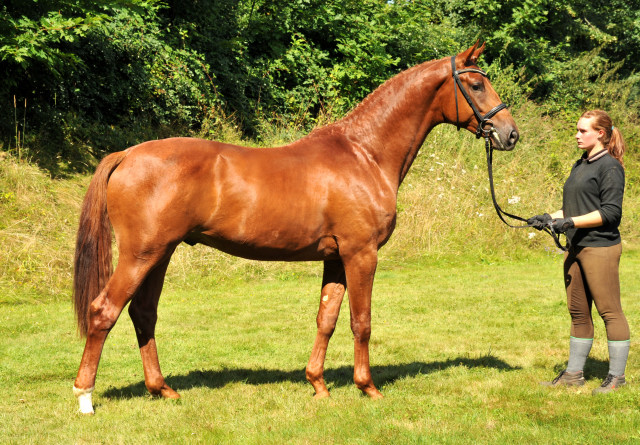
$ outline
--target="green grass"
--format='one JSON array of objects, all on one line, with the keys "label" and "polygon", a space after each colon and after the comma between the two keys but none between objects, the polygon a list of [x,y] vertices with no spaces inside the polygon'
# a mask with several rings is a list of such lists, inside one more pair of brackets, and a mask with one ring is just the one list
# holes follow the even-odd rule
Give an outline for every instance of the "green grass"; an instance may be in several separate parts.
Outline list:
[{"label": "green grass", "polygon": [[[495,217],[489,196],[483,145],[468,134],[444,125],[433,130],[399,191],[397,230],[381,252],[373,299],[372,373],[386,399],[374,402],[362,396],[352,383],[353,347],[346,302],[327,356],[326,378],[333,398],[316,402],[303,374],[315,335],[315,318],[319,299],[321,267],[318,263],[260,263],[234,258],[208,248],[180,246],[172,260],[160,306],[157,334],[161,363],[169,384],[183,395],[177,403],[147,396],[133,328],[125,313],[107,340],[94,394],[96,417],[80,417],[71,390],[85,342],[76,337],[70,295],[74,239],[81,200],[90,177],[86,176],[52,179],[34,166],[0,153],[0,386],[0,443],[510,443],[518,440],[539,443],[640,442],[639,359],[635,354],[640,286],[640,232],[636,229],[640,221],[640,157],[633,149],[626,155],[627,185],[624,205],[622,274],[623,302],[632,332],[632,348],[627,374],[629,385],[617,393],[595,399],[590,392],[608,372],[604,327],[597,315],[596,341],[588,364],[586,389],[550,391],[537,384],[562,370],[567,357],[569,325],[561,273],[561,259],[549,238],[526,230],[509,230]],[[523,138],[514,152],[495,154],[495,176],[499,203],[509,212],[527,216],[560,207],[561,186],[577,153],[572,144],[573,123],[549,118],[527,102],[514,112]],[[261,138],[266,147],[281,144],[299,134],[286,126]],[[615,118],[632,148],[640,138],[633,121]]]},{"label": "green grass", "polygon": [[[168,283],[161,301],[157,334],[161,363],[168,383],[183,395],[179,402],[152,398],[146,394],[135,336],[128,316],[123,315],[106,342],[94,396],[96,417],[80,417],[71,390],[84,343],[76,337],[72,311],[69,303],[11,304],[0,305],[0,384],[4,391],[0,404],[0,436],[3,443],[509,443],[518,440],[539,443],[634,443],[640,439],[639,365],[634,337],[627,375],[629,385],[616,393],[594,398],[590,392],[607,373],[606,335],[597,314],[596,342],[586,369],[587,387],[576,390],[548,390],[537,383],[552,376],[566,364],[569,323],[561,277],[561,257],[552,254],[534,261],[496,264],[407,263],[400,267],[381,264],[374,289],[371,352],[373,377],[386,398],[376,402],[362,396],[352,383],[353,349],[346,304],[327,355],[326,378],[333,397],[328,400],[315,401],[303,374],[315,333],[315,317],[319,296],[319,280],[308,265],[255,279],[230,278],[217,285],[202,279],[185,289],[173,280]],[[623,255],[622,271],[623,301],[632,331],[637,333],[640,310],[633,303],[640,291],[640,252],[630,250]]]},{"label": "green grass", "polygon": [[88,177],[77,177],[53,180],[36,167],[9,157],[0,158],[0,302],[28,302],[66,298],[72,278],[72,267],[74,240],[83,195],[88,185]]}]

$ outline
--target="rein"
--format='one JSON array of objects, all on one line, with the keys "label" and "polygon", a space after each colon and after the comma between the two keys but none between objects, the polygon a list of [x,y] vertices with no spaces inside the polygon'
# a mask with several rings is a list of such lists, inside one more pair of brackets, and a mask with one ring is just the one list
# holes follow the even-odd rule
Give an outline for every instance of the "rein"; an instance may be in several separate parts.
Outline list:
[{"label": "rein", "polygon": [[[493,146],[489,138],[493,133],[501,145],[500,139],[490,119],[492,117],[500,111],[507,108],[505,104],[501,103],[492,109],[483,116],[473,103],[470,96],[460,81],[459,74],[472,72],[487,77],[486,73],[478,69],[471,69],[456,70],[455,63],[455,56],[451,56],[452,74],[454,80],[454,93],[456,108],[456,126],[459,131],[460,129],[458,110],[457,88],[459,88],[473,112],[478,124],[476,132],[476,138],[484,137],[485,141],[485,148],[487,159],[487,164],[490,189],[493,205],[500,220],[510,228],[529,228],[534,226],[528,223],[526,219],[506,212],[500,207],[496,200],[493,176],[493,169],[492,165],[493,155]],[[560,243],[559,233],[556,233],[551,224],[548,224],[541,229],[550,235],[559,249],[563,251],[567,251],[570,245],[568,240],[565,246]],[[527,223],[523,225],[512,225],[505,220],[504,216]]]},{"label": "rein", "polygon": [[[485,136],[485,149],[487,157],[487,164],[491,195],[494,207],[498,216],[504,224],[512,228],[529,228],[534,226],[526,222],[527,220],[519,216],[508,213],[503,210],[496,201],[493,177],[492,158],[493,160],[493,147],[488,136]],[[563,251],[568,251],[570,244],[568,238],[565,246],[563,246],[560,240],[560,234],[555,231],[550,223],[542,228],[543,231],[547,233],[553,238],[554,242],[559,249]],[[514,225],[510,224],[505,220],[504,216],[526,223],[525,225]]]}]

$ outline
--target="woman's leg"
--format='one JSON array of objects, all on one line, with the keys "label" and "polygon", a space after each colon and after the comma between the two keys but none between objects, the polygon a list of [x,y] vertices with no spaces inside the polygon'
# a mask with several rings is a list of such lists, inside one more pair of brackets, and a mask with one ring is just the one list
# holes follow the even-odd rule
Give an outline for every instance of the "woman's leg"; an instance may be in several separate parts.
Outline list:
[{"label": "woman's leg", "polygon": [[607,247],[585,248],[581,256],[580,260],[586,279],[587,284],[597,309],[604,321],[607,333],[610,361],[609,374],[623,377],[628,356],[630,344],[630,334],[627,320],[623,312],[620,298],[619,263],[621,252],[621,244],[613,246]]},{"label": "woman's leg", "polygon": [[581,269],[576,252],[570,251],[565,257],[564,270],[568,309],[572,320],[570,342],[570,354],[567,369],[568,372],[582,372],[590,351],[593,341],[594,328],[591,313],[592,299],[588,289],[585,285],[584,275]]}]

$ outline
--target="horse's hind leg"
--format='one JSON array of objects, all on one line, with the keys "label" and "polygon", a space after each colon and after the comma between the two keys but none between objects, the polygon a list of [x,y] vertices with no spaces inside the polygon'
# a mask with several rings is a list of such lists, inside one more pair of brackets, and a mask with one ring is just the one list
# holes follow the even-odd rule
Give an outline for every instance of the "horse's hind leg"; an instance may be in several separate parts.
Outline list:
[{"label": "horse's hind leg", "polygon": [[129,314],[133,322],[139,346],[143,364],[145,380],[145,384],[150,393],[154,395],[160,395],[166,398],[180,398],[179,394],[169,387],[166,383],[160,369],[155,339],[155,329],[157,318],[157,306],[162,289],[165,275],[170,259],[169,257],[156,266],[149,274],[143,283],[138,292],[129,305]]},{"label": "horse's hind leg", "polygon": [[77,377],[74,384],[74,392],[80,403],[80,412],[92,415],[93,411],[91,396],[94,387],[98,366],[103,347],[109,332],[115,324],[124,307],[136,292],[150,270],[158,262],[148,259],[141,259],[133,255],[127,255],[121,252],[117,267],[107,284],[96,299],[91,303],[88,327],[87,338]]},{"label": "horse's hind leg", "polygon": [[311,383],[315,390],[315,398],[321,398],[328,397],[329,393],[323,377],[325,357],[329,341],[334,331],[339,314],[346,287],[345,273],[343,265],[339,259],[334,261],[325,261],[320,306],[317,317],[317,334],[306,370],[306,378]]}]

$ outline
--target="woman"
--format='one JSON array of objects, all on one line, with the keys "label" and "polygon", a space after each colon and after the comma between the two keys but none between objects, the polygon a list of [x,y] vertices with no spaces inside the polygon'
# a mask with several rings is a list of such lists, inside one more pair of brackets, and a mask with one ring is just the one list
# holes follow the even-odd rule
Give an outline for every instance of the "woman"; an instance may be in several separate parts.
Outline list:
[{"label": "woman", "polygon": [[539,229],[549,224],[557,233],[566,233],[570,246],[564,260],[564,274],[568,308],[571,316],[570,353],[567,368],[550,382],[543,382],[547,386],[584,386],[583,368],[593,343],[594,331],[591,309],[593,302],[604,321],[608,338],[609,364],[608,376],[593,393],[607,393],[625,384],[625,369],[630,346],[629,327],[621,306],[618,268],[621,252],[621,238],[618,228],[621,219],[625,177],[623,162],[625,144],[619,129],[615,128],[609,115],[600,109],[584,112],[578,121],[576,139],[578,147],[586,152],[574,165],[563,189],[563,209],[550,214],[538,215],[529,219],[528,223]]}]

